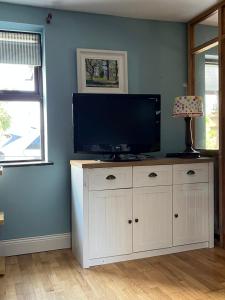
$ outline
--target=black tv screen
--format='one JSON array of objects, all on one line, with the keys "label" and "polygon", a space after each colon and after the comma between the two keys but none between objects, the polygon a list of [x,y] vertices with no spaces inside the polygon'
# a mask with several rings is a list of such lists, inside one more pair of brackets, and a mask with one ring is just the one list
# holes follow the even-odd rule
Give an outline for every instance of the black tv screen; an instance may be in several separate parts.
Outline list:
[{"label": "black tv screen", "polygon": [[73,113],[74,135],[74,151],[88,153],[130,153],[134,154],[159,151],[160,149],[160,95],[142,94],[83,94],[73,93]]}]

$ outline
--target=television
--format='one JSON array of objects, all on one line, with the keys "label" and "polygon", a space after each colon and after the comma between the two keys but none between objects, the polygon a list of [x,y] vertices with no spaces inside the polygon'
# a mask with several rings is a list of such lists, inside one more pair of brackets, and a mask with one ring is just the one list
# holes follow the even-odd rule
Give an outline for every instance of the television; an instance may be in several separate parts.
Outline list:
[{"label": "television", "polygon": [[136,154],[159,151],[160,147],[160,95],[156,94],[97,94],[73,93],[73,115],[74,137],[74,152],[83,153],[110,154],[114,155],[123,154]]}]

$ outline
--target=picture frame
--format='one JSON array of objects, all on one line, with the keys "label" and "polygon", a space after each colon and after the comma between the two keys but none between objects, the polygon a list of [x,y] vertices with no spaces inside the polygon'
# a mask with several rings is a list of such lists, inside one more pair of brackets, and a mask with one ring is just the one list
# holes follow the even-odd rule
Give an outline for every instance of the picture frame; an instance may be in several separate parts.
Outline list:
[{"label": "picture frame", "polygon": [[86,49],[77,48],[77,73],[78,93],[128,93],[128,81],[127,58],[127,51],[114,51],[108,50]]}]

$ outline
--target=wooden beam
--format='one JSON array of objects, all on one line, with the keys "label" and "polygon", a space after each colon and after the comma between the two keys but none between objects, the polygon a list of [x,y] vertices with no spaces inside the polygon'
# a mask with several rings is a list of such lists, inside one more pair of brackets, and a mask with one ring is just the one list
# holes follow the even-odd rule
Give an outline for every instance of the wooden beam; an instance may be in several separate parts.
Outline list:
[{"label": "wooden beam", "polygon": [[220,231],[220,243],[221,247],[225,248],[225,164],[225,127],[224,129],[225,121],[225,54],[224,56],[225,50],[225,39],[223,38],[225,33],[224,23],[225,13],[225,2],[224,5],[220,6],[219,11],[219,145],[220,143],[219,152],[219,209]]},{"label": "wooden beam", "polygon": [[225,5],[225,0],[222,1],[212,6],[208,9],[203,12],[192,19],[187,23],[194,25],[203,21],[215,13],[217,9],[218,9],[224,5]]},{"label": "wooden beam", "polygon": [[218,46],[218,44],[219,38],[217,37],[213,39],[211,39],[211,40],[200,45],[196,47],[192,48],[192,54],[199,54],[208,50],[216,46]]},{"label": "wooden beam", "polygon": [[[188,89],[189,95],[195,94],[195,55],[205,51],[209,49],[218,45],[219,49],[219,84],[220,88],[219,95],[219,130],[220,142],[218,158],[219,162],[219,189],[219,211],[220,233],[220,242],[221,246],[225,248],[225,0],[223,0],[205,11],[194,18],[188,22],[188,33],[189,38],[188,45]],[[194,29],[195,25],[201,22],[209,17],[214,14],[218,9],[218,18],[219,36],[216,38],[196,47],[194,45],[195,34]],[[193,132],[195,133],[195,128],[193,128]]]}]

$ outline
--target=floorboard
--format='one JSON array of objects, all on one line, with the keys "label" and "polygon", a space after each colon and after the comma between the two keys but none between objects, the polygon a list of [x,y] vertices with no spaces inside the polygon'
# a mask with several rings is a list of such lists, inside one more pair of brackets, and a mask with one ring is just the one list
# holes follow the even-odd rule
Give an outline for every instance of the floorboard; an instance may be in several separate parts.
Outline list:
[{"label": "floorboard", "polygon": [[138,299],[161,300],[166,299],[171,300],[204,300],[221,299],[225,300],[225,251],[219,248],[213,249],[205,249],[127,262],[116,263],[102,266],[98,266],[87,269],[82,269],[76,261],[69,249],[9,257],[6,258],[6,272],[5,276],[0,276],[0,300],[16,300],[35,299],[39,300],[52,299],[81,300],[85,299],[92,300],[110,300],[121,299],[125,300]]}]

